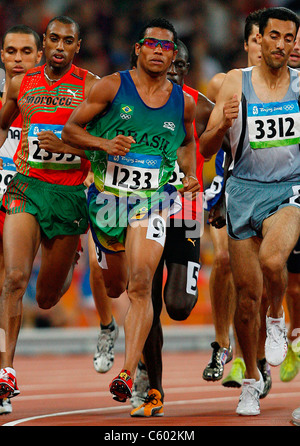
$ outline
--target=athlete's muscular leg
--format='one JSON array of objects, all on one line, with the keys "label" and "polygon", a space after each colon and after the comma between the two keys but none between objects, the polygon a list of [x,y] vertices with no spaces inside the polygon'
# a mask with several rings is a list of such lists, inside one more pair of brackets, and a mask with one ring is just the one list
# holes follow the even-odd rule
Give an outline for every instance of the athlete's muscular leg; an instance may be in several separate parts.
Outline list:
[{"label": "athlete's muscular leg", "polygon": [[258,258],[258,253],[260,244],[260,240],[256,237],[252,237],[244,240],[236,240],[229,238],[229,250],[233,277],[237,295],[237,302],[234,320],[236,332],[246,367],[245,377],[250,378],[254,378],[259,381],[259,374],[257,368],[257,352],[259,317],[260,306],[263,287],[263,277]]},{"label": "athlete's muscular leg", "polygon": [[130,302],[124,325],[125,335],[125,361],[124,368],[128,370],[134,375],[138,362],[141,357],[145,342],[149,333],[153,320],[152,289],[152,283],[154,275],[163,251],[163,246],[154,239],[147,238],[147,227],[140,224],[128,226],[126,241],[126,253],[128,262],[129,272],[128,295]]},{"label": "athlete's muscular leg", "polygon": [[278,211],[263,222],[263,239],[259,254],[259,258],[262,270],[264,274],[267,293],[270,306],[268,316],[275,318],[282,316],[282,303],[287,284],[287,271],[286,262],[299,237],[300,229],[300,209],[293,206],[286,206]]},{"label": "athlete's muscular leg", "polygon": [[154,275],[152,286],[153,317],[153,322],[144,347],[143,353],[148,375],[150,387],[152,389],[156,389],[160,391],[163,402],[164,394],[162,384],[162,359],[163,337],[163,333],[160,318],[162,307],[162,288],[163,280],[164,258],[162,257]]},{"label": "athlete's muscular leg", "polygon": [[5,351],[1,353],[1,367],[13,367],[13,359],[22,317],[22,299],[29,281],[32,269],[33,262],[37,252],[41,239],[39,226],[34,216],[27,213],[18,213],[20,214],[7,215],[4,224],[4,230],[3,243],[5,263],[5,278],[2,292],[0,300],[0,328],[5,331],[6,343]]},{"label": "athlete's muscular leg", "polygon": [[214,259],[211,273],[209,281],[209,286],[212,310],[212,315],[214,324],[216,340],[221,347],[229,347],[229,330],[233,318],[235,307],[235,299],[236,301],[235,291],[230,264],[228,248],[228,237],[226,227],[220,229],[210,226],[210,232],[214,248]]},{"label": "athlete's muscular leg", "polygon": [[107,295],[102,269],[99,265],[95,248],[95,245],[90,231],[89,230],[88,239],[89,265],[90,267],[90,284],[95,304],[101,323],[105,326],[109,325],[112,321],[112,302],[111,298]]},{"label": "athlete's muscular leg", "polygon": [[187,279],[188,269],[186,265],[174,263],[167,263],[167,268],[168,272],[167,279],[164,290],[164,299],[169,316],[174,320],[181,321],[185,320],[189,316],[197,301],[198,295],[196,278],[194,278],[196,290],[195,289],[195,294],[187,293]]},{"label": "athlete's muscular leg", "polygon": [[36,286],[36,299],[40,308],[48,309],[57,304],[64,292],[63,287],[73,263],[79,239],[79,235],[65,236],[57,236],[52,239],[42,238],[41,247],[41,264]]}]

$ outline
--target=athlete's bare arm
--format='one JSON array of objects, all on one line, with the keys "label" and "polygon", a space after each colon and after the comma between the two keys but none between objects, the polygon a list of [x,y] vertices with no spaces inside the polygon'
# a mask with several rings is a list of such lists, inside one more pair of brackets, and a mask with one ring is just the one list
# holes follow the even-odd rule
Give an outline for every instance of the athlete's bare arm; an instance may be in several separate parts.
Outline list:
[{"label": "athlete's bare arm", "polygon": [[219,95],[218,93],[216,104],[212,112],[206,129],[200,138],[200,151],[205,158],[211,157],[213,155],[219,150],[222,145],[224,137],[227,131],[232,125],[235,119],[237,118],[239,110],[239,104],[241,99],[242,81],[242,70],[231,70],[226,76],[220,90]]},{"label": "athlete's bare arm", "polygon": [[130,150],[131,144],[135,142],[133,138],[122,135],[117,136],[111,140],[91,135],[85,129],[86,124],[90,122],[95,117],[102,114],[113,100],[117,92],[120,85],[120,75],[117,73],[104,77],[96,82],[91,88],[88,96],[72,113],[62,132],[62,139],[65,143],[77,148],[87,150],[103,150],[110,154],[123,156]]},{"label": "athlete's bare arm", "polygon": [[7,137],[9,129],[11,125],[18,115],[19,113],[19,108],[17,103],[17,99],[19,94],[21,84],[24,74],[15,76],[11,81],[7,92],[6,101],[2,107],[0,113],[0,147],[3,145]]},{"label": "athlete's bare arm", "polygon": [[195,120],[196,130],[198,136],[200,139],[200,137],[206,128],[207,125],[212,111],[214,107],[214,103],[207,98],[207,97],[200,93],[198,95],[198,99],[196,109],[196,116]]},{"label": "athlete's bare arm", "polygon": [[182,144],[177,151],[177,161],[180,168],[186,176],[183,179],[183,183],[184,187],[179,191],[182,193],[189,191],[193,194],[199,191],[200,187],[196,175],[196,145],[194,135],[194,131],[193,122],[195,118],[196,112],[196,105],[194,100],[191,96],[184,93],[185,104],[184,117],[184,122],[185,126],[186,134],[185,138]]},{"label": "athlete's bare arm", "polygon": [[217,73],[209,82],[207,86],[206,96],[209,99],[213,102],[216,103],[216,99],[226,75],[225,73]]}]

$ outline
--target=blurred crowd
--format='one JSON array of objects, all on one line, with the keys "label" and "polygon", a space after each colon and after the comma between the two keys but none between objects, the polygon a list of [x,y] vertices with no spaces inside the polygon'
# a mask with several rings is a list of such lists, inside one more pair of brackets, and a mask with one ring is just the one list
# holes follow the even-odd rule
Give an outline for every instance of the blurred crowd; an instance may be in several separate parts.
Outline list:
[{"label": "blurred crowd", "polygon": [[48,21],[56,15],[68,15],[78,22],[81,28],[82,38],[82,45],[80,53],[76,60],[77,64],[101,76],[108,74],[116,70],[129,68],[129,55],[133,44],[137,39],[137,33],[143,23],[154,17],[160,16],[169,19],[174,25],[178,33],[179,38],[184,41],[190,50],[191,66],[189,77],[189,84],[205,93],[205,86],[214,74],[218,72],[245,66],[246,62],[245,53],[243,49],[243,34],[244,20],[248,13],[256,9],[273,6],[286,6],[296,11],[300,8],[298,0],[234,0],[230,2],[222,0],[100,0],[0,0],[0,38],[10,26],[21,23],[29,25],[42,36]]}]

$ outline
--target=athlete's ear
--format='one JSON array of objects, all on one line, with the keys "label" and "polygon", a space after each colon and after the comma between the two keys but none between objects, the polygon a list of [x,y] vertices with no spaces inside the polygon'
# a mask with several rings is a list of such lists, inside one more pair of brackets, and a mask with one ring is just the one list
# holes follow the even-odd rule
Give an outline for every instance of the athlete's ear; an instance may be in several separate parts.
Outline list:
[{"label": "athlete's ear", "polygon": [[260,44],[262,43],[262,35],[259,33],[256,34],[257,43]]},{"label": "athlete's ear", "polygon": [[82,40],[80,40],[82,39],[78,40],[77,45],[76,53],[78,54],[80,50]]},{"label": "athlete's ear", "polygon": [[138,56],[139,56],[140,50],[140,46],[137,42],[135,45],[135,55]]},{"label": "athlete's ear", "polygon": [[39,64],[41,60],[43,55],[43,51],[41,49],[39,52],[38,50],[37,56],[37,60],[36,64]]}]

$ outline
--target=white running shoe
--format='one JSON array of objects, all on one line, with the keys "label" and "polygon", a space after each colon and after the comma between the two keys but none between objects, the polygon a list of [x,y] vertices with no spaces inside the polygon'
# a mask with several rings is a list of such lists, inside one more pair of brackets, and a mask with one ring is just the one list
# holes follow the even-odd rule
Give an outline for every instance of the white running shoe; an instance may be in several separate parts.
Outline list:
[{"label": "white running shoe", "polygon": [[288,347],[287,332],[285,322],[285,315],[283,311],[283,316],[280,318],[274,318],[266,316],[266,329],[267,335],[265,343],[265,356],[268,363],[272,366],[277,366],[281,364],[284,360],[287,354]]},{"label": "white running shoe", "polygon": [[256,415],[260,414],[260,396],[264,389],[264,384],[263,377],[259,371],[260,378],[259,382],[254,379],[242,379],[242,388],[241,393],[236,411],[237,414],[247,416]]},{"label": "white running shoe", "polygon": [[112,320],[114,324],[114,330],[106,329],[101,329],[99,334],[98,339],[96,350],[94,355],[93,362],[95,370],[99,373],[105,373],[109,371],[112,367],[114,362],[114,346],[119,334],[119,328],[113,316]]},{"label": "white running shoe", "polygon": [[0,415],[2,415],[12,413],[12,406],[11,402],[9,398],[2,398],[4,399],[0,399]]},{"label": "white running shoe", "polygon": [[145,402],[145,398],[146,398],[150,389],[150,387],[147,370],[140,360],[137,369],[136,377],[134,381],[132,392],[132,396],[130,400],[131,404],[133,408],[137,408],[138,407]]},{"label": "white running shoe", "polygon": [[296,409],[295,409],[292,414],[292,418],[293,424],[297,425],[295,426],[300,426],[300,407]]}]

